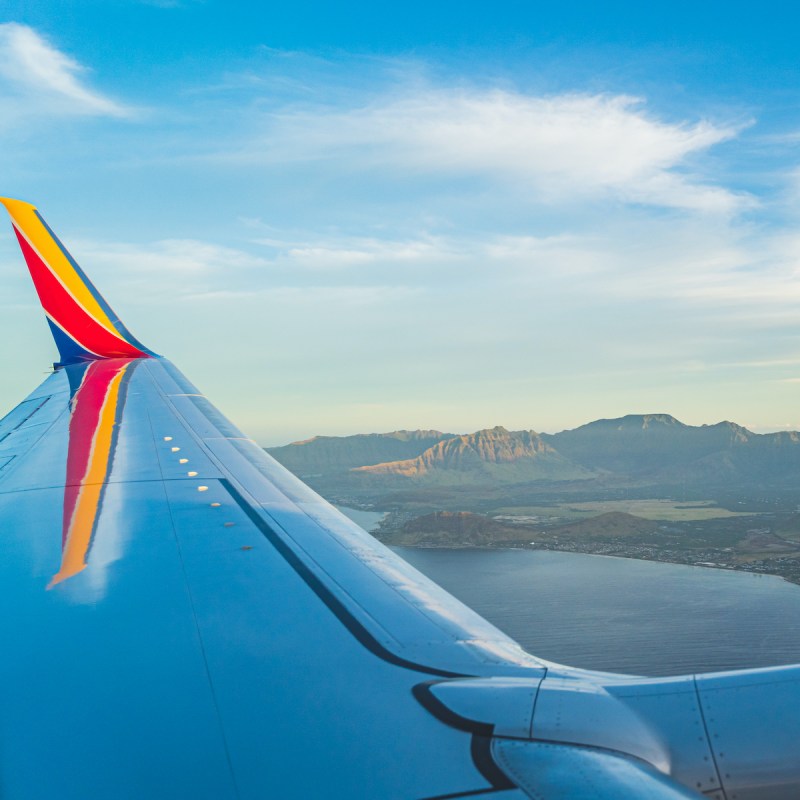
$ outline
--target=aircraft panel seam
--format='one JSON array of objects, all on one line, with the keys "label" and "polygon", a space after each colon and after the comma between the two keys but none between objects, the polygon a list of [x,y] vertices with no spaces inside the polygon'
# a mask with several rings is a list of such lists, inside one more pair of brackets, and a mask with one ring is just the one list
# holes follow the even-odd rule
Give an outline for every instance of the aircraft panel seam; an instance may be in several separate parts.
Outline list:
[{"label": "aircraft panel seam", "polygon": [[700,718],[702,723],[715,771],[717,776],[717,780],[720,787],[719,791],[723,794],[723,800],[727,800],[727,795],[717,760],[716,753],[714,748],[703,705],[696,676],[693,676],[692,680],[694,685]]},{"label": "aircraft panel seam", "polygon": [[[223,721],[221,711],[215,689],[206,650],[197,615],[196,605],[189,581],[182,550],[168,494],[164,489],[164,496],[171,529],[175,543],[181,570],[183,576],[197,638],[208,683],[209,690],[217,719],[224,748],[225,756],[230,772],[235,795],[240,798],[241,794],[238,786],[230,748]],[[156,438],[152,425],[152,421],[148,412],[147,418],[153,443],[155,444]],[[161,479],[161,486],[165,484],[161,462],[156,459]],[[152,381],[152,375],[147,377]]]}]

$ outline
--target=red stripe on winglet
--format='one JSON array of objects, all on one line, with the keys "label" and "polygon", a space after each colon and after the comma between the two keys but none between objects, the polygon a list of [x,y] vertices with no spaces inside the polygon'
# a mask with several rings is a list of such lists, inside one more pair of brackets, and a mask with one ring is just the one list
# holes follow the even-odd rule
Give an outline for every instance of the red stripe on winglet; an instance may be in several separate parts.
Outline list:
[{"label": "red stripe on winglet", "polygon": [[103,357],[149,357],[146,353],[112,334],[83,309],[59,281],[27,241],[15,227],[17,237],[43,308],[62,328],[82,346]]}]

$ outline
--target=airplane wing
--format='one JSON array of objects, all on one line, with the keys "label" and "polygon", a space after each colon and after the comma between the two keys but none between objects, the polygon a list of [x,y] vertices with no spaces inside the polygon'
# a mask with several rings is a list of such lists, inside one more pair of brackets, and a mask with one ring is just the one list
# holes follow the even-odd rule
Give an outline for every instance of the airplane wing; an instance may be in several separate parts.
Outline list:
[{"label": "airplane wing", "polygon": [[4,651],[0,666],[0,794],[4,798],[116,798],[397,798],[423,800],[469,797],[609,800],[709,797],[718,800],[785,800],[800,797],[800,669],[795,667],[651,680],[577,670],[538,659],[404,562],[304,485],[231,424],[174,366],[132,336],[31,205],[4,199],[60,355],[52,374],[0,422],[0,586],[7,608],[0,621]]}]

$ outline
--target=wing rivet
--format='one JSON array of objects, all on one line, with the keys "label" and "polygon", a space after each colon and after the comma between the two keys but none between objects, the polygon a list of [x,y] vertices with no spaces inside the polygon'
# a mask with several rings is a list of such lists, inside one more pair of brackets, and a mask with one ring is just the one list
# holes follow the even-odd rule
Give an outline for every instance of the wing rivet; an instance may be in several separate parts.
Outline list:
[{"label": "wing rivet", "polygon": [[165,436],[164,438],[163,436],[163,440],[167,442],[172,441],[173,437],[169,436]]},{"label": "wing rivet", "polygon": [[194,477],[198,475],[198,472],[194,471],[190,471],[186,474],[190,477]]},{"label": "wing rivet", "polygon": [[198,492],[202,492],[207,491],[209,487],[208,486],[200,485],[202,486],[198,486],[197,489]]},{"label": "wing rivet", "polygon": [[178,447],[172,447],[171,450],[171,452],[179,452],[180,450],[180,448]]},{"label": "wing rivet", "polygon": [[216,508],[221,506],[222,505],[218,502],[214,502],[210,504],[212,508],[213,507]]},{"label": "wing rivet", "polygon": [[188,463],[188,459],[186,458],[182,458],[178,460],[180,464],[184,464]]}]

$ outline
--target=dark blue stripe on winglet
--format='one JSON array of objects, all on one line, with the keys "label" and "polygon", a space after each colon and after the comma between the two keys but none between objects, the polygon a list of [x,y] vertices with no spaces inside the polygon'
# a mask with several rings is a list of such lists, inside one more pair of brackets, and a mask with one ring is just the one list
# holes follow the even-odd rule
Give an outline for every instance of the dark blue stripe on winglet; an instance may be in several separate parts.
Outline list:
[{"label": "dark blue stripe on winglet", "polygon": [[59,352],[60,358],[60,362],[53,365],[57,368],[64,365],[96,360],[97,356],[84,349],[73,339],[66,334],[48,318],[47,321]]},{"label": "dark blue stripe on winglet", "polygon": [[[160,357],[156,353],[147,348],[133,336],[97,289],[41,215],[38,210],[34,209],[35,215],[64,255],[99,305],[108,316],[118,333],[132,345],[148,355],[155,357]],[[97,358],[89,354],[90,359]]]},{"label": "dark blue stripe on winglet", "polygon": [[81,363],[68,365],[64,370],[67,375],[70,389],[70,400],[74,399],[84,379],[86,372],[90,365],[89,361]]}]

